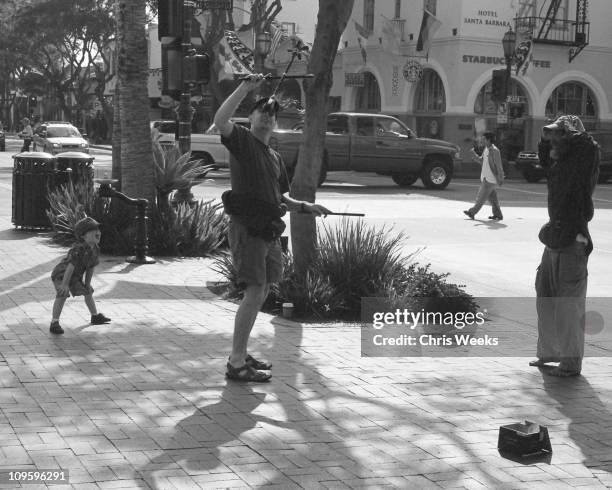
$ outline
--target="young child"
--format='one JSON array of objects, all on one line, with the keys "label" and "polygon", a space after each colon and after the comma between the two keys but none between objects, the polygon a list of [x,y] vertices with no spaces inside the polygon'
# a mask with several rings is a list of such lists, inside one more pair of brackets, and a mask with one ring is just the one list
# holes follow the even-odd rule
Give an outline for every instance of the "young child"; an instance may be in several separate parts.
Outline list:
[{"label": "young child", "polygon": [[90,285],[95,266],[99,264],[99,243],[101,235],[98,222],[88,216],[75,224],[75,234],[77,241],[58,265],[53,269],[51,277],[57,293],[56,298],[54,302],[50,327],[50,332],[54,334],[64,334],[63,330],[59,323],[59,319],[66,300],[70,295],[77,296],[84,295],[85,302],[91,314],[91,325],[107,324],[111,320],[97,311],[93,296],[93,289]]}]

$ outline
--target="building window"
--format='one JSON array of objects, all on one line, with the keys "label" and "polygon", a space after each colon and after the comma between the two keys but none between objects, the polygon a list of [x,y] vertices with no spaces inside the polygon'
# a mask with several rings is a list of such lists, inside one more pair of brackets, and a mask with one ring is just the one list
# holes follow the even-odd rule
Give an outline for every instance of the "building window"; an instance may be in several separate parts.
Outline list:
[{"label": "building window", "polygon": [[[474,106],[474,113],[479,114],[486,114],[490,115],[497,114],[498,110],[497,104],[492,97],[492,82],[488,81],[481,89],[476,99]],[[519,98],[521,102],[526,106],[527,98],[523,89],[515,80],[511,79],[509,83],[508,95]]]},{"label": "building window", "polygon": [[356,101],[356,110],[360,111],[379,112],[381,108],[381,98],[378,83],[375,76],[368,72],[364,72],[364,86],[358,89]]},{"label": "building window", "polygon": [[587,121],[589,120],[594,121],[598,117],[598,113],[595,101],[595,97],[590,89],[581,83],[577,82],[568,82],[561,85],[554,90],[546,105],[546,116],[550,118],[557,118],[559,115],[570,114],[576,115]]},{"label": "building window", "polygon": [[296,23],[292,22],[281,22],[281,26],[283,31],[288,35],[291,36],[295,36],[296,34]]},{"label": "building window", "polygon": [[374,31],[374,18],[375,0],[365,0],[364,5],[364,11],[363,24],[364,28],[370,31]]},{"label": "building window", "polygon": [[445,94],[442,82],[438,74],[433,69],[425,69],[422,77],[417,88],[415,112],[443,112],[446,110],[445,103]]},{"label": "building window", "polygon": [[397,19],[401,18],[401,0],[396,0],[395,3],[395,7],[394,18]]}]

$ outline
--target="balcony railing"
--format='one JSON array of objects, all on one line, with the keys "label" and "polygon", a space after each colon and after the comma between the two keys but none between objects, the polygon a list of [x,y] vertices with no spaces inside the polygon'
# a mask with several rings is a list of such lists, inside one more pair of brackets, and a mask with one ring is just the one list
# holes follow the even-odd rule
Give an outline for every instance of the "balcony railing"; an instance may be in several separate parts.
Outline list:
[{"label": "balcony railing", "polygon": [[590,29],[590,22],[577,22],[573,20],[569,20],[551,19],[547,17],[517,17],[515,20],[515,30],[518,32],[528,30],[532,32],[534,42],[538,43],[582,47],[589,43]]}]

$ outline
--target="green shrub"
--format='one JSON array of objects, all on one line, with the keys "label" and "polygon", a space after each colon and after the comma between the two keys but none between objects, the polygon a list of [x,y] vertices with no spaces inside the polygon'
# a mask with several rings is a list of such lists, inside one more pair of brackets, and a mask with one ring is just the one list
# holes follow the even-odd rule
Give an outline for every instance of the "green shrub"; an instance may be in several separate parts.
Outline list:
[{"label": "green shrub", "polygon": [[401,255],[401,248],[405,240],[403,233],[393,235],[384,227],[379,230],[367,225],[363,220],[354,220],[344,219],[334,228],[324,226],[319,238],[318,254],[313,265],[313,272],[320,276],[327,276],[336,293],[342,297],[347,311],[359,312],[362,297],[387,297],[391,291],[404,288],[406,265],[413,257],[414,253],[405,257]]},{"label": "green shrub", "polygon": [[222,204],[210,200],[197,202],[192,206],[186,203],[182,203],[176,206],[171,214],[161,213],[157,214],[150,231],[151,241],[155,248],[157,254],[172,256],[206,256],[212,254],[227,244],[228,220],[222,210]]},{"label": "green shrub", "polygon": [[[136,235],[135,210],[119,200],[103,198],[88,191],[86,185],[69,183],[49,193],[50,208],[48,215],[54,231],[53,239],[68,244],[74,240],[73,230],[77,220],[89,215],[100,222],[102,234],[100,248],[103,253],[114,255],[128,255],[134,253],[134,240]],[[212,201],[200,202],[192,206],[180,204],[169,213],[161,213],[156,206],[151,209],[148,222],[149,242],[149,254],[154,255],[181,256],[207,256],[226,246],[228,221],[222,211],[220,202],[216,204]]]},{"label": "green shrub", "polygon": [[49,192],[48,197],[50,207],[46,212],[54,232],[53,237],[54,240],[64,244],[70,244],[75,240],[74,231],[74,227],[79,220],[92,215],[93,197],[90,187],[81,183],[74,185],[70,179],[69,179],[66,185],[61,186],[53,191]]},{"label": "green shrub", "polygon": [[[378,230],[367,226],[361,221],[352,223],[345,220],[334,228],[325,227],[320,235],[317,253],[307,274],[301,277],[296,275],[291,254],[284,254],[284,272],[282,281],[272,287],[263,309],[274,314],[280,312],[280,305],[285,302],[292,302],[298,315],[319,319],[326,318],[356,320],[360,318],[362,297],[380,297],[389,299],[389,308],[409,308],[416,312],[422,308],[427,311],[452,312],[458,311],[475,312],[477,307],[473,298],[458,285],[446,282],[449,274],[437,274],[429,270],[430,265],[422,266],[411,262],[417,252],[402,257],[401,250],[404,239],[403,234],[393,235],[387,229]],[[237,283],[237,276],[230,254],[216,258],[213,268],[229,281],[228,297],[239,298],[241,293]]]}]

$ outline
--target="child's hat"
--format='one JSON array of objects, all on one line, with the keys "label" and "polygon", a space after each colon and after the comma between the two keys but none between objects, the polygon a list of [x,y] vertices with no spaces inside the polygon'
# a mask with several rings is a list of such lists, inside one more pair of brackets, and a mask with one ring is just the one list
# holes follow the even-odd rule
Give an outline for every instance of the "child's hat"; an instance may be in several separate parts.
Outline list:
[{"label": "child's hat", "polygon": [[97,221],[90,217],[86,217],[78,221],[75,226],[75,236],[80,239],[82,237],[88,232],[94,230],[99,230],[100,225]]}]

